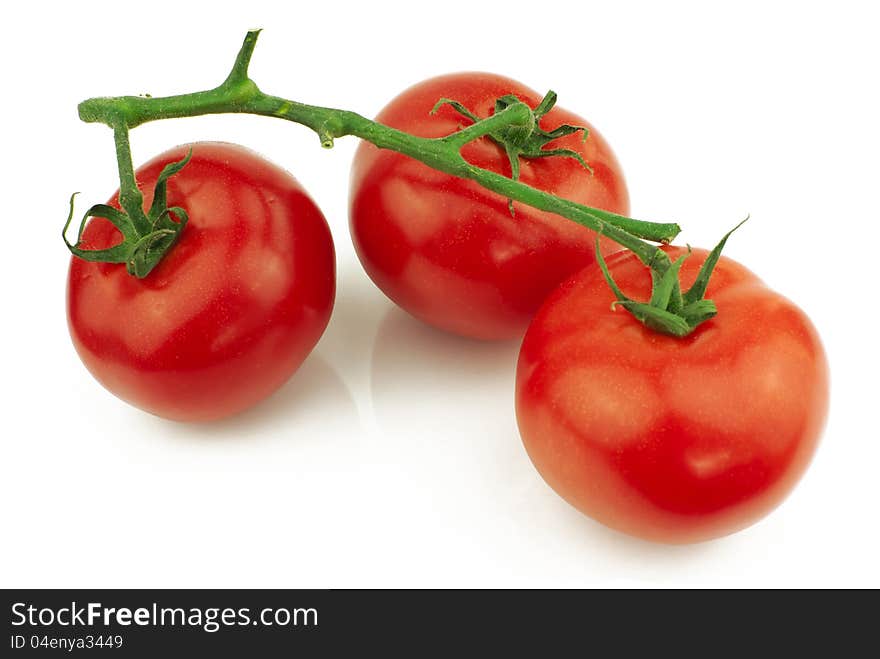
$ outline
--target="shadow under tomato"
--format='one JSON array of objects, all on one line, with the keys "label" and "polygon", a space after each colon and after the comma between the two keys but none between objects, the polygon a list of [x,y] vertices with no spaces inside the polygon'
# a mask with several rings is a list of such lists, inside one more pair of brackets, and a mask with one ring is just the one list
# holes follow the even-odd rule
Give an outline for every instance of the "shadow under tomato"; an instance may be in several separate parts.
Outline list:
[{"label": "shadow under tomato", "polygon": [[614,565],[613,573],[628,576],[634,580],[652,580],[661,581],[669,578],[670,571],[684,570],[685,574],[696,569],[700,561],[716,555],[725,539],[694,544],[674,545],[651,542],[616,531],[584,515],[559,497],[542,483],[541,487],[548,491],[542,504],[530,519],[526,518],[527,526],[533,529],[545,528],[541,531],[547,535],[563,538],[569,547],[592,560]]},{"label": "shadow under tomato", "polygon": [[336,299],[332,316],[318,348],[330,363],[336,366],[340,376],[348,385],[351,390],[359,393],[367,387],[370,353],[373,344],[375,328],[392,304],[371,281],[358,263],[349,263],[338,272]]},{"label": "shadow under tomato", "polygon": [[417,428],[428,429],[448,425],[475,434],[479,432],[474,423],[477,418],[495,421],[497,416],[509,419],[512,415],[513,380],[519,345],[519,341],[491,342],[464,338],[438,330],[412,317],[397,307],[392,307],[384,314],[372,348],[370,387],[377,422],[383,430],[406,429],[411,436]]},{"label": "shadow under tomato", "polygon": [[281,440],[285,441],[302,435],[301,428],[311,426],[315,421],[330,418],[355,422],[357,416],[351,393],[337,373],[318,351],[314,351],[285,384],[272,395],[252,408],[232,417],[206,423],[178,423],[155,419],[155,424],[161,424],[161,428],[155,428],[163,437],[202,440],[214,442],[237,442],[250,439],[265,439],[268,435],[275,441]]}]

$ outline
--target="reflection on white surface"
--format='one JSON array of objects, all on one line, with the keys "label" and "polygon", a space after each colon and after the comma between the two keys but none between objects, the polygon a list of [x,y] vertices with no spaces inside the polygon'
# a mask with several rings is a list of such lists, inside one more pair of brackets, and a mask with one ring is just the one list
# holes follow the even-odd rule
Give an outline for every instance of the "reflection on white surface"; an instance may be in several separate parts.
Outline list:
[{"label": "reflection on white surface", "polygon": [[353,401],[352,396],[337,372],[330,365],[320,352],[316,351],[309,355],[302,365],[282,387],[268,398],[249,410],[227,419],[205,423],[170,423],[157,418],[156,422],[163,425],[163,435],[167,437],[179,437],[185,439],[202,438],[212,441],[218,440],[241,441],[269,429],[292,428],[308,424],[331,408],[341,417],[353,416]]},{"label": "reflection on white surface", "polygon": [[517,430],[514,409],[514,378],[519,342],[491,343],[460,338],[432,329],[396,308],[389,310],[378,328],[371,363],[371,388],[374,413],[379,432],[374,455],[382,480],[374,492],[382,496],[381,508],[396,511],[406,524],[406,533],[384,526],[379,533],[394,538],[395,561],[387,567],[389,580],[408,566],[415,579],[422,557],[442,553],[451,563],[432,567],[438,579],[455,582],[459,561],[465,561],[492,583],[549,583],[558,585],[604,580],[603,570],[611,566],[623,581],[630,569],[640,569],[642,579],[646,560],[658,571],[711,551],[708,545],[693,547],[664,547],[635,540],[593,522],[566,504],[543,483],[526,455]]},{"label": "reflection on white surface", "polygon": [[406,467],[398,475],[433,499],[431,509],[441,513],[447,504],[449,514],[471,514],[480,509],[482,499],[503,499],[522,477],[523,453],[513,414],[513,381],[518,342],[490,343],[461,338],[438,331],[393,308],[387,312],[378,330],[371,360],[371,391],[374,416],[381,439],[376,451],[387,464],[400,463]]}]

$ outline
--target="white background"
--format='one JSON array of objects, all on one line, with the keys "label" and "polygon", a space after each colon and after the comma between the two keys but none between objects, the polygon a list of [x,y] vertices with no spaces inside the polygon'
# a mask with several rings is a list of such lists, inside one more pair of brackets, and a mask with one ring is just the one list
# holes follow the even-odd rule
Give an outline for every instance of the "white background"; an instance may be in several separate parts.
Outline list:
[{"label": "white background", "polygon": [[[512,3],[236,3],[4,3],[2,13],[2,272],[2,462],[0,466],[0,587],[683,586],[880,586],[877,301],[878,153],[877,34],[866,3]],[[327,153],[308,129],[267,118],[230,116],[164,121],[131,133],[136,164],[178,143],[205,138],[241,142],[288,168],[311,192],[332,225],[338,254],[339,286],[335,315],[320,345],[286,387],[258,408],[227,422],[198,426],[169,423],[128,407],[103,390],[81,365],[69,341],[63,305],[68,256],[59,236],[71,191],[81,190],[80,206],[106,200],[117,185],[111,133],[106,127],[78,122],[75,104],[92,95],[181,93],[214,86],[225,76],[247,28],[264,27],[250,73],[266,92],[373,115],[400,90],[428,76],[466,69],[494,71],[560,94],[560,103],[590,120],[612,144],[625,169],[635,217],[679,221],[690,244],[708,246],[749,212],[753,220],[730,240],[728,251],[809,312],[825,341],[832,369],[832,406],[822,445],[806,477],[785,504],[758,525],[726,539],[682,548],[648,544],[607,530],[575,512],[543,484],[520,445],[512,404],[516,344],[481,344],[437,333],[396,310],[364,275],[351,249],[346,216],[348,169],[356,142],[346,137]]]}]

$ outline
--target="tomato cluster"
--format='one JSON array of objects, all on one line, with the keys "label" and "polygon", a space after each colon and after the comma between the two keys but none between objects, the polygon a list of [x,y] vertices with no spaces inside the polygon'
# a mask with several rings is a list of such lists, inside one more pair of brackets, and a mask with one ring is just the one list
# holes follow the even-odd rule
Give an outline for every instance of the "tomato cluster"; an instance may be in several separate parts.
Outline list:
[{"label": "tomato cluster", "polygon": [[[600,522],[630,534],[661,542],[693,542],[728,534],[756,521],[783,500],[808,465],[820,435],[828,405],[828,372],[821,343],[807,316],[740,265],[722,256],[706,292],[719,314],[682,339],[659,334],[615,306],[607,275],[634,301],[651,298],[652,275],[630,251],[613,254],[613,244],[565,218],[518,204],[512,218],[507,200],[473,182],[440,172],[414,159],[364,142],[354,158],[350,200],[350,232],[364,269],[389,298],[415,317],[450,332],[481,339],[524,337],[517,370],[516,413],[526,451],[547,483],[572,505]],[[200,142],[170,150],[141,167],[136,174],[146,209],[163,168],[192,153],[190,161],[168,181],[168,206],[185,208],[189,218],[179,241],[146,278],[131,277],[122,264],[71,260],[68,281],[68,320],[74,346],[88,369],[107,389],[133,405],[166,418],[189,421],[215,420],[251,407],[282,386],[312,350],[329,322],[335,291],[335,255],[330,230],[319,209],[291,175],[241,146]],[[621,214],[628,213],[628,195],[620,167],[605,139],[581,118],[555,107],[540,119],[548,129],[563,124],[587,126],[589,138],[569,133],[553,144],[580,157],[522,159],[519,177],[525,184],[582,204]],[[430,79],[405,91],[380,112],[378,122],[416,136],[441,138],[462,128],[462,115],[447,105],[430,114],[439,98],[452,98],[481,117],[489,116],[497,99],[511,94],[535,108],[541,96],[515,81],[495,75],[467,73]],[[466,145],[461,153],[471,165],[511,176],[509,153],[487,136]],[[78,246],[99,251],[117,243],[120,235],[110,222],[94,217],[85,228]],[[695,249],[680,270],[682,288],[693,282],[708,253]],[[665,248],[673,260],[685,253],[680,248]],[[595,263],[608,254],[606,274]],[[108,203],[119,209],[118,193]]]}]

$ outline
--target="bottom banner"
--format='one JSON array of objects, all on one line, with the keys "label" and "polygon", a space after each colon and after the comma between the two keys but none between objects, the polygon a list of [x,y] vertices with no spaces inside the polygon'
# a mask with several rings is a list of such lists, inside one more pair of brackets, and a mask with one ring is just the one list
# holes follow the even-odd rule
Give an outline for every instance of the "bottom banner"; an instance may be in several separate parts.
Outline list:
[{"label": "bottom banner", "polygon": [[445,591],[195,590],[3,590],[8,632],[0,655],[9,657],[37,653],[113,656],[203,656],[211,652],[250,657],[297,653],[313,656],[361,653],[366,651],[419,656],[427,652],[469,656],[479,649],[495,655],[504,647],[541,657],[562,655],[573,650],[627,655],[663,649],[704,653],[761,647],[761,655],[775,647],[789,654],[799,643],[808,641],[812,652],[821,649],[820,631],[830,635],[834,614],[846,628],[833,635],[835,656],[847,646],[864,651],[871,646],[855,644],[873,628],[867,614],[873,607],[855,607],[850,595],[776,592],[648,591]]}]

